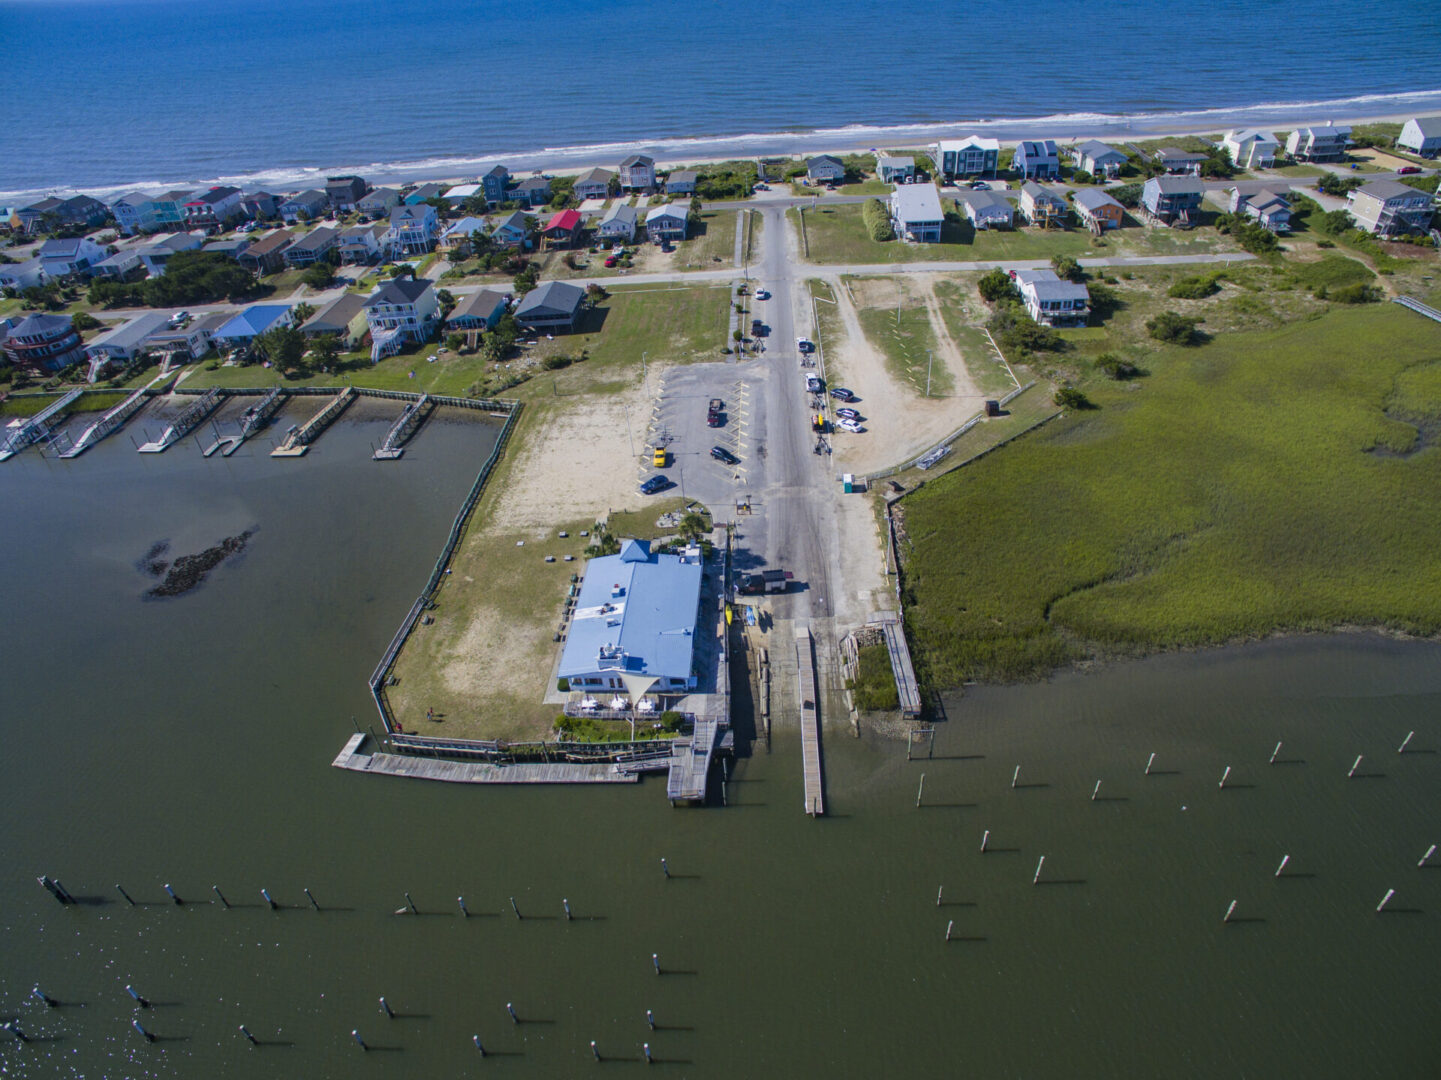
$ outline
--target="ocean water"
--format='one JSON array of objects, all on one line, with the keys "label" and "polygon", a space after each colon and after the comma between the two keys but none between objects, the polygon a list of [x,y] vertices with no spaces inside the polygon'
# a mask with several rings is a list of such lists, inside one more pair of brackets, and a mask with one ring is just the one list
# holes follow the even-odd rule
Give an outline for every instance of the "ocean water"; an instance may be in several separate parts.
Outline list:
[{"label": "ocean water", "polygon": [[484,0],[0,0],[6,90],[0,97],[0,201],[51,188],[113,192],[133,187],[218,179],[285,187],[345,167],[379,178],[468,175],[499,159],[517,168],[611,161],[642,148],[666,159],[905,142],[965,130],[1008,136],[1161,131],[1252,122],[1300,122],[1441,108],[1441,5],[1427,0],[1175,3],[1141,0],[1109,5],[1075,0],[873,3],[863,0],[751,0],[683,5],[657,0],[536,0],[522,5]]}]

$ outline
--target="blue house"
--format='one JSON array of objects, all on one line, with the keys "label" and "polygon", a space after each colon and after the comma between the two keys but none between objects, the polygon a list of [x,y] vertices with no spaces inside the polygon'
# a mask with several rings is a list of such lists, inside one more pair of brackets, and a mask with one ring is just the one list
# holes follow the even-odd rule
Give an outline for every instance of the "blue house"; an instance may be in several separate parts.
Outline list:
[{"label": "blue house", "polygon": [[507,188],[510,178],[508,170],[503,165],[496,165],[480,177],[483,194],[487,204],[493,206],[505,201]]},{"label": "blue house", "polygon": [[647,692],[683,694],[697,685],[694,660],[703,564],[698,548],[690,548],[678,555],[652,553],[646,541],[626,540],[618,555],[593,558],[586,570],[558,670],[574,689],[621,692],[636,698]]},{"label": "blue house", "polygon": [[1050,139],[1041,141],[1023,141],[1018,144],[1013,157],[1012,168],[1025,179],[1045,179],[1054,178],[1059,175],[1059,151],[1056,143]]},{"label": "blue house", "polygon": [[258,336],[277,326],[291,325],[290,308],[286,305],[255,305],[237,314],[217,329],[213,335],[213,340],[217,348],[222,349],[248,345]]}]

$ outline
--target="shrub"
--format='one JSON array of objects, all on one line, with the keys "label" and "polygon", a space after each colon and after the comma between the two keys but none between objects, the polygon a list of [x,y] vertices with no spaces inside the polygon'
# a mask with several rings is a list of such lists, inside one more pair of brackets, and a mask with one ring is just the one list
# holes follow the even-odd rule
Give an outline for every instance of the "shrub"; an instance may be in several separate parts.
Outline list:
[{"label": "shrub", "polygon": [[1324,286],[1317,290],[1316,296],[1321,299],[1328,299],[1337,303],[1354,304],[1376,302],[1381,299],[1381,291],[1373,286],[1361,282],[1340,286],[1329,290]]},{"label": "shrub", "polygon": [[564,677],[559,677],[557,684],[557,690],[562,693],[569,692],[570,688],[568,678]]},{"label": "shrub", "polygon": [[1060,278],[1073,282],[1080,282],[1084,277],[1084,273],[1078,262],[1074,257],[1067,255],[1057,255],[1052,257],[1051,263],[1054,271]]},{"label": "shrub", "polygon": [[1221,290],[1213,275],[1200,275],[1180,279],[1170,286],[1167,295],[1173,298],[1196,300],[1211,296]]},{"label": "shrub", "polygon": [[1318,179],[1317,187],[1320,192],[1330,195],[1340,197],[1363,186],[1364,182],[1360,177],[1350,176],[1344,177],[1329,173]]},{"label": "shrub", "polygon": [[85,312],[78,312],[72,316],[72,326],[75,331],[84,333],[83,332],[94,329],[100,326],[100,322],[91,315]]},{"label": "shrub", "polygon": [[870,199],[864,205],[862,211],[862,219],[872,240],[880,242],[892,239],[894,234],[888,211],[884,203],[877,199]]},{"label": "shrub", "polygon": [[1080,409],[1087,409],[1093,407],[1088,398],[1077,388],[1070,386],[1061,386],[1054,392],[1053,399],[1055,404],[1063,408]]},{"label": "shrub", "polygon": [[1109,194],[1124,207],[1132,209],[1139,207],[1143,188],[1142,184],[1125,184],[1110,190]]},{"label": "shrub", "polygon": [[1004,300],[998,303],[996,310],[988,322],[988,327],[1004,346],[1023,352],[1058,351],[1064,349],[1064,340],[1053,330],[1035,323],[1020,304],[1013,300]]},{"label": "shrub", "polygon": [[1095,358],[1094,366],[1109,378],[1120,381],[1133,378],[1141,373],[1135,365],[1114,353],[1106,352]]},{"label": "shrub", "polygon": [[659,721],[664,729],[669,732],[676,732],[680,730],[684,721],[684,714],[678,711],[672,710],[667,710],[660,714]]},{"label": "shrub", "polygon": [[983,275],[977,283],[978,292],[985,301],[993,303],[1013,294],[1015,290],[1012,280],[1005,271],[998,268]]},{"label": "shrub", "polygon": [[544,358],[541,365],[547,370],[558,370],[569,366],[574,362],[572,357],[565,354],[555,354]]},{"label": "shrub", "polygon": [[1146,328],[1151,337],[1157,340],[1168,343],[1186,345],[1195,343],[1198,338],[1196,331],[1199,320],[1183,316],[1175,312],[1166,311],[1147,321]]}]

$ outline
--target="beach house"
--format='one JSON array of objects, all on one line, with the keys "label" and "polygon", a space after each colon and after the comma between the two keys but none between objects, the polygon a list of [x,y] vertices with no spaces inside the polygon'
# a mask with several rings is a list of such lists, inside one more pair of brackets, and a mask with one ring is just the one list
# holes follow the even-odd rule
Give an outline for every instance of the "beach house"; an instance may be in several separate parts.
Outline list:
[{"label": "beach house", "polygon": [[845,167],[843,162],[837,157],[830,155],[819,155],[806,159],[806,172],[807,180],[813,184],[835,185],[843,182],[845,174]]},{"label": "beach house", "polygon": [[237,260],[239,255],[250,247],[252,240],[252,236],[242,234],[229,238],[210,240],[203,244],[202,250],[207,253],[220,254],[232,260]]},{"label": "beach house", "polygon": [[395,206],[390,213],[390,223],[386,241],[387,250],[396,258],[401,256],[427,253],[434,247],[438,228],[438,216],[435,208],[427,203]]},{"label": "beach house", "polygon": [[961,177],[993,175],[997,169],[999,154],[999,141],[995,139],[970,136],[959,140],[941,141],[933,145],[933,155],[937,168],[946,180]]},{"label": "beach house", "polygon": [[121,234],[129,236],[142,232],[152,231],[155,227],[153,221],[153,200],[148,196],[138,193],[129,193],[120,197],[109,205]]},{"label": "beach house", "polygon": [[290,224],[313,220],[324,215],[329,205],[326,193],[318,189],[308,189],[283,199],[277,208],[283,220]]},{"label": "beach house", "polygon": [[647,541],[626,539],[618,554],[591,559],[583,577],[557,672],[575,689],[622,693],[637,701],[646,692],[683,693],[697,686],[695,654],[703,569],[700,549],[690,546],[677,555],[653,553]]},{"label": "beach house", "polygon": [[627,203],[616,203],[606,212],[597,229],[597,238],[602,241],[613,243],[628,243],[633,241],[639,219],[638,210]]},{"label": "beach house", "polygon": [[1349,193],[1347,197],[1347,208],[1358,228],[1374,235],[1386,237],[1427,232],[1433,215],[1433,195],[1391,180],[1377,180]]},{"label": "beach house", "polygon": [[202,249],[205,233],[176,232],[131,249],[137,255],[148,276],[156,277],[164,274],[167,262],[175,255],[181,252]]},{"label": "beach house", "polygon": [[447,188],[442,196],[450,207],[462,206],[470,200],[479,196],[483,199],[483,187],[480,182],[455,185]]},{"label": "beach house", "polygon": [[184,225],[188,228],[198,227],[209,228],[221,226],[244,216],[240,209],[241,191],[233,186],[220,185],[193,194],[191,198],[183,204]]},{"label": "beach house", "polygon": [[552,215],[541,230],[542,245],[546,248],[562,248],[575,246],[581,237],[583,220],[580,212],[573,208],[559,211]]},{"label": "beach house", "polygon": [[1088,140],[1075,147],[1074,157],[1076,168],[1089,173],[1094,177],[1114,179],[1128,160],[1127,155],[1098,140]]},{"label": "beach house", "polygon": [[383,223],[373,222],[346,227],[340,233],[338,247],[339,256],[341,264],[368,265],[378,260],[383,255],[385,239],[389,227]]},{"label": "beach house", "polygon": [[479,178],[483,194],[488,206],[494,207],[505,201],[506,195],[506,190],[510,180],[510,174],[505,166],[497,164],[487,171]]},{"label": "beach house", "polygon": [[1396,147],[1426,158],[1435,158],[1441,155],[1441,115],[1424,117],[1414,117],[1406,121],[1396,139]]},{"label": "beach house", "polygon": [[479,231],[483,233],[488,226],[482,217],[466,216],[448,225],[442,233],[438,242],[439,249],[446,252],[457,253],[468,251],[473,233]]},{"label": "beach house", "polygon": [[87,195],[76,195],[66,198],[52,196],[20,208],[15,213],[16,226],[20,231],[30,234],[49,230],[58,226],[91,227],[101,225],[109,215],[110,211],[103,203]]},{"label": "beach house", "polygon": [[325,192],[330,208],[339,213],[348,213],[356,209],[359,201],[369,190],[369,184],[360,176],[347,175],[326,177]]},{"label": "beach house", "polygon": [[355,349],[363,339],[368,330],[368,321],[365,307],[366,297],[354,293],[346,292],[317,311],[298,328],[308,338],[315,338],[326,335],[335,335],[345,350]]},{"label": "beach house", "polygon": [[648,193],[655,187],[655,163],[653,158],[645,155],[630,155],[619,164],[619,182],[622,191]]},{"label": "beach house", "polygon": [[1065,199],[1052,190],[1032,181],[1026,181],[1022,186],[1018,204],[1021,212],[1031,224],[1046,228],[1055,227],[1064,227],[1069,215],[1069,207]]},{"label": "beach house", "polygon": [[456,332],[493,329],[507,310],[506,298],[500,291],[483,289],[462,299],[445,320],[446,330]]},{"label": "beach house", "polygon": [[1096,188],[1080,188],[1075,191],[1073,204],[1080,222],[1092,232],[1097,233],[1121,227],[1124,217],[1124,209],[1120,203],[1104,191]]},{"label": "beach house", "polygon": [[33,257],[22,262],[7,264],[0,264],[0,288],[21,290],[42,284],[45,279],[42,261],[37,257]]},{"label": "beach house", "polygon": [[213,340],[216,347],[224,349],[248,346],[258,336],[275,327],[292,325],[291,308],[282,304],[254,305],[233,316],[214,332]]},{"label": "beach house", "polygon": [[237,262],[258,275],[270,274],[279,270],[284,264],[284,250],[290,246],[292,236],[284,230],[278,229],[253,241],[249,248],[237,256]]},{"label": "beach house", "polygon": [[47,279],[57,279],[73,274],[81,274],[107,257],[107,250],[86,237],[59,239],[48,239],[41,245],[36,253],[40,260]]},{"label": "beach house", "polygon": [[1272,133],[1254,129],[1229,130],[1223,137],[1220,144],[1237,168],[1246,169],[1269,168],[1273,166],[1276,153],[1280,145]]},{"label": "beach house", "polygon": [[491,241],[496,247],[513,248],[528,248],[530,244],[530,237],[524,212],[517,210],[502,218],[491,233]]},{"label": "beach house", "polygon": [[888,183],[906,183],[915,177],[915,160],[913,156],[879,154],[877,158],[876,171],[877,178]]},{"label": "beach house", "polygon": [[933,183],[897,185],[888,197],[888,208],[893,228],[899,238],[909,242],[940,243],[944,216],[938,192]]},{"label": "beach house", "polygon": [[357,208],[361,214],[373,219],[379,218],[388,215],[390,210],[400,202],[400,195],[398,189],[387,187],[380,187],[369,192],[361,198],[357,204]]},{"label": "beach house", "polygon": [[1162,148],[1153,153],[1153,158],[1167,173],[1177,175],[1186,174],[1199,176],[1202,163],[1207,160],[1206,154],[1188,151],[1172,146]]},{"label": "beach house", "polygon": [[170,328],[170,317],[168,312],[146,312],[104,331],[85,346],[85,353],[91,364],[91,371],[97,373],[106,365],[112,363],[126,364],[136,359],[154,335]]},{"label": "beach house", "polygon": [[1062,279],[1051,269],[1017,270],[1014,279],[1028,313],[1037,324],[1054,327],[1074,327],[1086,325],[1089,315],[1089,293],[1086,285]]},{"label": "beach house", "polygon": [[549,202],[552,193],[550,181],[542,177],[533,177],[521,181],[509,189],[507,193],[507,201],[515,202],[527,207],[534,207]]},{"label": "beach house", "polygon": [[1244,215],[1258,222],[1273,233],[1289,233],[1292,213],[1291,206],[1286,197],[1274,191],[1264,189],[1250,193],[1243,193],[1237,188],[1231,188],[1229,193],[1228,208],[1231,213]]},{"label": "beach house", "polygon": [[610,196],[617,185],[615,173],[608,169],[597,167],[589,170],[579,176],[573,186],[574,195],[580,200],[604,199]]},{"label": "beach house", "polygon": [[305,267],[325,259],[338,260],[339,230],[325,225],[314,229],[303,237],[295,241],[284,253],[286,263],[293,267]]},{"label": "beach house", "polygon": [[1189,226],[1192,222],[1192,218],[1200,209],[1205,190],[1200,178],[1189,175],[1167,175],[1148,179],[1143,186],[1141,204],[1148,216],[1160,224]]},{"label": "beach house", "polygon": [[264,191],[241,194],[240,209],[242,216],[254,221],[272,221],[279,216],[280,197]]},{"label": "beach house", "polygon": [[1051,140],[1023,140],[1017,144],[1012,161],[1012,170],[1025,179],[1049,179],[1059,177],[1059,151],[1056,143]]},{"label": "beach house", "polygon": [[1298,161],[1313,162],[1339,161],[1344,158],[1351,131],[1350,127],[1327,124],[1301,128],[1291,132],[1287,139],[1286,146],[1287,153]]},{"label": "beach house", "polygon": [[515,320],[522,327],[540,332],[572,332],[581,314],[586,294],[580,287],[564,282],[551,280],[543,283],[525,295],[516,306],[514,313]]},{"label": "beach house", "polygon": [[1012,227],[1014,208],[1012,203],[999,192],[984,190],[965,190],[960,193],[957,202],[977,230],[1001,227]]},{"label": "beach house", "polygon": [[668,174],[664,183],[664,189],[666,194],[674,196],[687,195],[693,196],[696,192],[698,173],[693,170],[676,170]]},{"label": "beach house", "polygon": [[440,304],[431,282],[425,279],[399,278],[380,284],[364,302],[368,325],[372,339],[372,360],[377,361],[400,350],[406,342],[422,343],[433,337],[440,320]]},{"label": "beach house", "polygon": [[426,202],[431,199],[438,199],[442,197],[446,187],[437,183],[424,183],[416,187],[402,197],[401,202],[406,205],[415,205]]},{"label": "beach house", "polygon": [[79,333],[74,330],[70,315],[35,313],[11,324],[4,342],[5,353],[13,365],[40,371],[57,371],[84,360],[85,356]]},{"label": "beach house", "polygon": [[196,360],[212,349],[214,333],[231,318],[227,312],[216,312],[201,317],[183,326],[168,326],[151,334],[145,344],[150,350],[166,354],[173,360],[188,358]]},{"label": "beach house", "polygon": [[648,209],[645,223],[647,234],[652,242],[660,243],[672,241],[682,241],[686,239],[688,227],[687,209],[672,203]]}]

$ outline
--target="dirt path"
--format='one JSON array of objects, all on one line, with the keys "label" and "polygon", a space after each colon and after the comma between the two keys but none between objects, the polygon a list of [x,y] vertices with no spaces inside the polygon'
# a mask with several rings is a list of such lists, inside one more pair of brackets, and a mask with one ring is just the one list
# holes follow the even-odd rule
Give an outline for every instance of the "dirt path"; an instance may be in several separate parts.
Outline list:
[{"label": "dirt path", "polygon": [[981,398],[940,315],[939,304],[928,280],[924,288],[938,339],[948,354],[943,357],[955,381],[957,396],[928,399],[917,395],[912,387],[896,378],[887,367],[884,356],[867,338],[861,326],[851,294],[838,276],[824,275],[837,299],[837,311],[846,334],[841,341],[823,341],[831,384],[849,387],[859,399],[853,406],[862,414],[867,431],[859,436],[837,431],[832,438],[837,471],[864,473],[875,472],[917,456],[958,427],[974,412]]}]

